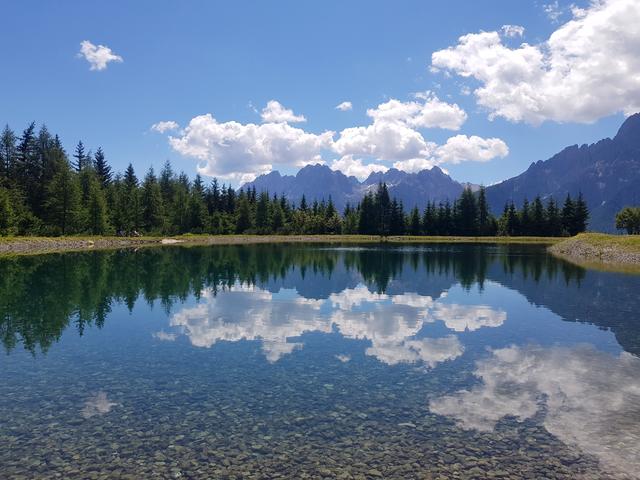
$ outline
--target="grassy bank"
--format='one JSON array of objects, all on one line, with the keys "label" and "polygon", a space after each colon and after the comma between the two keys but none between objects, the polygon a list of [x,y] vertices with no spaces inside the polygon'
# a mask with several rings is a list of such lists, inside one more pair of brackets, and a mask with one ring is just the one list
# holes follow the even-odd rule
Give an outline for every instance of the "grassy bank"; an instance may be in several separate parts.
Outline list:
[{"label": "grassy bank", "polygon": [[166,245],[222,245],[268,243],[394,243],[400,244],[437,243],[476,243],[553,244],[561,239],[548,237],[470,237],[448,236],[406,236],[386,237],[359,235],[187,235],[168,237],[147,236],[141,237],[79,236],[57,237],[0,237],[0,256],[95,249],[132,248]]},{"label": "grassy bank", "polygon": [[566,239],[553,245],[548,249],[551,253],[564,259],[583,266],[617,271],[634,272],[640,272],[640,235],[611,235],[596,233],[583,233],[571,238]]}]

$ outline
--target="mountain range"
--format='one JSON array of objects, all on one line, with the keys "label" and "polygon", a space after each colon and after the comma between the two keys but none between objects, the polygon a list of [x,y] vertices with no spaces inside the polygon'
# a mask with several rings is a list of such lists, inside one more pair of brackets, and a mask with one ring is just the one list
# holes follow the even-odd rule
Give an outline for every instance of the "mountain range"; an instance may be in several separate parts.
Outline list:
[{"label": "mountain range", "polygon": [[[625,205],[640,205],[640,114],[635,114],[626,119],[613,139],[607,138],[590,145],[571,145],[548,159],[535,162],[522,174],[488,187],[486,193],[492,212],[496,215],[500,214],[506,202],[513,200],[519,207],[525,198],[532,200],[538,194],[544,199],[551,197],[562,202],[568,193],[575,197],[581,191],[589,207],[591,214],[589,230],[614,231],[614,214]],[[396,169],[373,173],[363,181],[331,169],[325,165],[317,164],[304,167],[295,175],[282,175],[276,171],[258,177],[252,182],[245,184],[243,188],[255,187],[257,191],[267,191],[284,195],[298,204],[304,194],[308,201],[332,198],[333,202],[340,211],[349,203],[354,205],[360,201],[364,194],[381,182],[385,182],[389,188],[390,194],[402,201],[406,209],[416,206],[422,209],[430,201],[454,201],[468,184],[457,182],[437,167],[415,173],[408,173]]]}]

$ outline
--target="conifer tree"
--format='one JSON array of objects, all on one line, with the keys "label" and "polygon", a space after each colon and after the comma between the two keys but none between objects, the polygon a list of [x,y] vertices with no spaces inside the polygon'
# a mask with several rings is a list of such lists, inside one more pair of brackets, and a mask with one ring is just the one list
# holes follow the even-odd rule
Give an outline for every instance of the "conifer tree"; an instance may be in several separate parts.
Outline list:
[{"label": "conifer tree", "polygon": [[150,167],[143,181],[141,198],[142,218],[144,229],[148,232],[159,232],[163,230],[164,224],[164,206],[160,186],[154,172],[153,167]]},{"label": "conifer tree", "polygon": [[101,147],[98,147],[94,156],[94,168],[98,179],[103,189],[107,190],[112,180],[112,171],[106,160],[104,153]]},{"label": "conifer tree", "polygon": [[69,164],[65,162],[56,174],[49,185],[47,191],[47,200],[45,204],[45,208],[49,219],[62,235],[72,233],[77,228],[80,215],[80,206],[81,194],[78,180],[75,174],[73,173]]},{"label": "conifer tree", "polygon": [[75,159],[73,166],[76,172],[81,172],[84,167],[85,167],[87,162],[87,158],[84,145],[82,141],[79,141],[75,149],[73,156]]}]

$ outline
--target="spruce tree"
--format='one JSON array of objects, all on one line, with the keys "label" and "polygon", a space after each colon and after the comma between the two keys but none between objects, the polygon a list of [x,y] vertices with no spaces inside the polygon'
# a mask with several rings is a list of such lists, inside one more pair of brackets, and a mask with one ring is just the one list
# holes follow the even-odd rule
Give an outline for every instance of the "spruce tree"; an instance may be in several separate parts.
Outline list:
[{"label": "spruce tree", "polygon": [[415,207],[411,210],[409,221],[410,229],[410,234],[416,236],[421,234],[421,230],[420,214],[417,206],[413,206]]},{"label": "spruce tree", "polygon": [[491,234],[491,215],[489,211],[489,207],[487,202],[486,195],[485,186],[480,186],[477,205],[478,209],[478,234],[485,236]]},{"label": "spruce tree", "polygon": [[143,181],[141,196],[142,220],[144,229],[148,232],[162,232],[164,225],[164,208],[160,186],[155,175],[153,167],[150,167]]},{"label": "spruce tree", "polygon": [[80,208],[81,194],[78,179],[71,169],[71,166],[65,161],[50,183],[47,190],[47,199],[45,203],[45,207],[48,217],[52,223],[58,230],[60,234],[65,235],[71,233],[77,228],[80,215]]},{"label": "spruce tree", "polygon": [[112,173],[111,168],[108,164],[105,157],[104,153],[101,147],[98,148],[94,156],[94,168],[98,179],[103,189],[107,190],[112,180]]},{"label": "spruce tree", "polygon": [[562,226],[565,234],[570,235],[574,235],[574,229],[575,205],[571,198],[570,194],[567,194],[562,210],[562,215],[561,213],[562,221]]},{"label": "spruce tree", "polygon": [[75,149],[73,156],[75,159],[73,166],[76,172],[81,172],[84,167],[85,167],[87,162],[87,158],[84,145],[82,141],[79,141]]},{"label": "spruce tree", "polygon": [[15,181],[15,167],[17,160],[16,136],[9,126],[10,125],[6,125],[0,137],[0,187],[4,184],[8,186],[10,181]]},{"label": "spruce tree", "polygon": [[8,190],[0,186],[0,235],[6,235],[11,234],[14,220],[13,208],[11,204],[10,196]]},{"label": "spruce tree", "polygon": [[581,192],[579,192],[578,197],[575,203],[574,216],[572,224],[573,228],[573,236],[586,230],[588,223],[589,215],[589,211],[586,203]]},{"label": "spruce tree", "polygon": [[102,235],[106,233],[108,229],[108,215],[106,198],[100,182],[98,178],[94,176],[91,179],[89,189],[89,195],[87,209],[87,229],[94,235]]}]

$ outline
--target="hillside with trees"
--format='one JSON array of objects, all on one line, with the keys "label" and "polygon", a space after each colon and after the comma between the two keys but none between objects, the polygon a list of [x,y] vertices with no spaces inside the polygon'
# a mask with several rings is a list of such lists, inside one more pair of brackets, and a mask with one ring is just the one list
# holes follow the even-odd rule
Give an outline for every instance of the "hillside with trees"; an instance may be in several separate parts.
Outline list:
[{"label": "hillside with trees", "polygon": [[296,204],[282,194],[258,191],[255,186],[237,190],[214,179],[207,185],[199,174],[192,181],[184,172],[176,173],[168,161],[157,174],[152,167],[140,178],[130,164],[122,174],[113,171],[102,148],[92,152],[80,141],[69,157],[59,137],[50,133],[44,125],[38,130],[33,122],[18,136],[7,125],[0,136],[0,234],[54,236],[80,234],[103,235],[171,235],[189,233],[225,234],[360,234],[378,235],[549,236],[574,235],[586,229],[590,214],[581,194],[574,200],[568,195],[561,207],[551,196],[544,204],[539,196],[517,208],[513,202],[507,203],[500,217],[495,217],[490,210],[485,189],[481,188],[476,192],[466,187],[455,202],[428,202],[421,211],[417,206],[406,212],[402,201],[391,195],[386,183],[380,182],[357,203],[347,204],[341,213],[330,198],[308,202],[305,196]]}]

